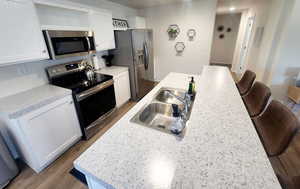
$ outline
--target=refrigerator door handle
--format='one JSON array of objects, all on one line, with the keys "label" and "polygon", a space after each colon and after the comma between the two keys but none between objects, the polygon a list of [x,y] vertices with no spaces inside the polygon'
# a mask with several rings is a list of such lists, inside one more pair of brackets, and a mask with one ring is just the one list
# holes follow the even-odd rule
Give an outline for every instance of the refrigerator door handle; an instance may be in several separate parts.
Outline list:
[{"label": "refrigerator door handle", "polygon": [[143,45],[144,55],[144,64],[145,70],[148,70],[149,62],[149,56],[148,47],[146,42],[145,41]]}]

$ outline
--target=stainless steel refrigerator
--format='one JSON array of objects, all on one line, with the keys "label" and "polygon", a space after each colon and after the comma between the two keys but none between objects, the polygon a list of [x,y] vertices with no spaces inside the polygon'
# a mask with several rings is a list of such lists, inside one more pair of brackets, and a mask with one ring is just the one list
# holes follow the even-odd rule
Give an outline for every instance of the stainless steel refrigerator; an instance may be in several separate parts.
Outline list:
[{"label": "stainless steel refrigerator", "polygon": [[116,49],[109,51],[109,54],[115,55],[111,65],[127,66],[129,68],[130,80],[131,95],[131,99],[136,101],[140,99],[150,91],[155,86],[154,77],[154,70],[153,47],[153,34],[152,30],[148,29],[132,29],[124,31],[115,31]]},{"label": "stainless steel refrigerator", "polygon": [[6,186],[10,181],[12,179],[17,175],[19,171],[16,165],[14,160],[11,155],[1,135],[0,136],[0,188],[2,188]]}]

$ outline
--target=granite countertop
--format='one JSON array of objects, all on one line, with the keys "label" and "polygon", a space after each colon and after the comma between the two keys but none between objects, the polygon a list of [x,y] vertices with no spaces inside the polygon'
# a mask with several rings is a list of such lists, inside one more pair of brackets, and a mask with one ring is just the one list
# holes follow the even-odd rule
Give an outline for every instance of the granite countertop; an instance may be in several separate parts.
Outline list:
[{"label": "granite countertop", "polygon": [[274,189],[281,188],[262,145],[228,69],[223,67],[214,67],[208,66],[203,68],[203,73],[195,78],[197,93],[191,115],[184,138],[180,140],[174,136],[152,129],[135,124],[129,121],[145,104],[149,103],[157,91],[162,87],[169,87],[186,89],[188,85],[188,75],[176,73],[171,73],[100,138],[74,162],[74,166],[88,176],[96,180],[106,188],[125,189],[192,189],[207,188],[211,189],[220,188],[245,188]]},{"label": "granite countertop", "polygon": [[51,103],[59,99],[72,94],[71,90],[47,84],[42,86],[31,89],[17,94],[2,98],[0,98],[0,113],[3,114],[7,115],[10,119],[14,119],[19,117],[29,112]]},{"label": "granite countertop", "polygon": [[128,71],[128,67],[120,66],[113,66],[109,67],[105,67],[95,71],[98,73],[114,76],[112,77],[116,77],[122,73],[126,71]]}]

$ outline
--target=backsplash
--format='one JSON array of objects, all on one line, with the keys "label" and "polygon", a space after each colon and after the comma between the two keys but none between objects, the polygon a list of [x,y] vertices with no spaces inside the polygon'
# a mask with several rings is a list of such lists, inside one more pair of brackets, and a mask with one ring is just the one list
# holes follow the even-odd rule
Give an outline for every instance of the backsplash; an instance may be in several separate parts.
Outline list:
[{"label": "backsplash", "polygon": [[[57,60],[46,60],[24,63],[7,66],[0,67],[0,90],[1,88],[0,98],[8,96],[37,87],[48,83],[48,79],[45,70],[45,68],[53,65],[60,64],[68,62],[81,60],[88,57],[84,56],[79,57],[73,57]],[[98,58],[100,59],[102,55],[107,53],[107,51],[97,53]]]}]

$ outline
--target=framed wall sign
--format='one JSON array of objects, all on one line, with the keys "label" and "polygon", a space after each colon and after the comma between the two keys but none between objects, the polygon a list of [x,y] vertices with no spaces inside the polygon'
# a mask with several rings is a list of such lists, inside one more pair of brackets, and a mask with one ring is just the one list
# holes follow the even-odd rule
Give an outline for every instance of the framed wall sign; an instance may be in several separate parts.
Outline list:
[{"label": "framed wall sign", "polygon": [[127,20],[125,20],[113,18],[113,25],[115,29],[124,29],[125,30],[129,28],[129,26]]}]

